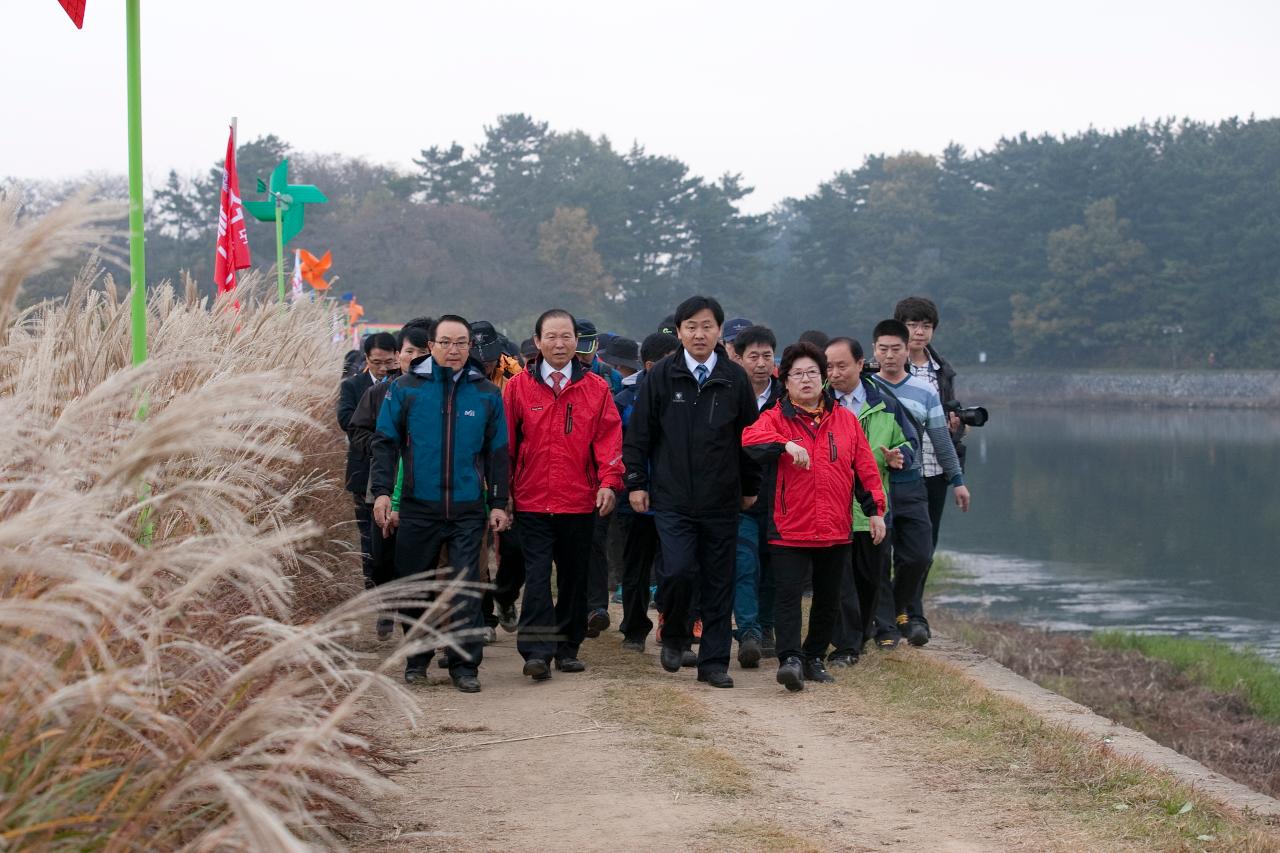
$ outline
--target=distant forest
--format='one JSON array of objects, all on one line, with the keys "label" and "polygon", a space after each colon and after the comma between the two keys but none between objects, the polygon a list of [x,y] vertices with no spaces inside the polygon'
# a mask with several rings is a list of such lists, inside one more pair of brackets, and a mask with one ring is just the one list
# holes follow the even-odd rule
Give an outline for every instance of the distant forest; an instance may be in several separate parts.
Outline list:
[{"label": "distant forest", "polygon": [[[940,305],[939,345],[958,362],[973,363],[983,351],[993,364],[1180,367],[1223,366],[1280,368],[1280,120],[1233,119],[1214,124],[1169,120],[1104,133],[1006,138],[988,150],[876,155],[761,216],[742,213],[741,202],[752,191],[740,174],[698,177],[679,159],[574,131],[559,131],[522,114],[500,116],[473,150],[455,144],[427,147],[408,171],[343,156],[300,153],[272,134],[242,143],[237,151],[243,196],[256,199],[254,184],[284,156],[291,156],[291,180],[319,185],[331,203],[310,208],[299,245],[317,254],[332,249],[338,291],[355,290],[371,321],[393,322],[446,311],[492,321],[515,339],[526,337],[539,310],[560,304],[612,331],[642,338],[684,297],[697,291],[719,296],[729,313],[772,325],[785,342],[807,328],[865,337],[903,295],[928,295]],[[170,174],[148,206],[148,275],[153,282],[187,270],[210,289],[222,165],[219,160],[203,175]],[[28,212],[35,215],[82,184],[10,181],[29,198]],[[270,224],[249,224],[255,264],[274,264],[274,235]],[[27,301],[66,292],[68,272],[57,270],[32,283]],[[103,194],[125,196],[122,177],[97,180]]]}]

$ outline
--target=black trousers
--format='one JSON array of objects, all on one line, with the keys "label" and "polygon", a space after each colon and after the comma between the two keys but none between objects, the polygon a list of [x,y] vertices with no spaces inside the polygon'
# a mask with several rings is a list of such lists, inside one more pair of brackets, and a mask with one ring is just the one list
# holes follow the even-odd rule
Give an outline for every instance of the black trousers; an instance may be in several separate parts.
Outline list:
[{"label": "black trousers", "polygon": [[[587,575],[590,565],[594,514],[556,514],[516,512],[525,559],[526,581],[520,615],[517,647],[524,660],[576,657],[585,634],[587,609],[586,598]],[[553,561],[555,565],[557,594],[553,603],[551,581]]]},{"label": "black trousers", "polygon": [[[815,660],[824,660],[832,637],[839,606],[840,585],[851,561],[853,547],[849,543],[827,547],[801,548],[770,545],[776,589],[775,602],[776,639],[777,656],[780,664],[790,657]],[[801,636],[803,595],[811,577],[813,591],[810,608],[808,630],[802,645]]]},{"label": "black trousers", "polygon": [[374,527],[372,516],[372,506],[366,503],[362,497],[353,494],[354,511],[359,535],[362,571],[365,589],[369,589],[375,585],[372,561],[372,531]]},{"label": "black trousers", "polygon": [[394,529],[388,537],[384,537],[381,528],[374,524],[371,530],[371,574],[368,578],[372,581],[371,586],[380,586],[396,579],[397,573],[395,560],[396,556],[397,533]]},{"label": "black trousers", "polygon": [[877,545],[873,543],[869,532],[854,533],[851,545],[852,556],[840,585],[839,608],[832,638],[834,654],[858,655],[867,641],[873,637],[873,624],[880,595],[882,574],[886,576],[889,569],[890,544],[887,540]]},{"label": "black trousers", "polygon": [[877,607],[876,624],[877,636],[897,634],[896,615],[907,611],[908,606],[917,596],[922,594],[923,582],[932,558],[932,526],[929,518],[927,492],[923,479],[904,483],[891,483],[891,503],[893,514],[893,526],[890,532],[892,547],[892,582],[888,577],[888,572],[883,573],[880,600]]},{"label": "black trousers", "polygon": [[731,623],[735,580],[738,513],[687,515],[658,509],[654,518],[659,536],[662,559],[659,568],[658,598],[663,614],[662,644],[681,650],[688,648],[695,607],[703,625],[698,660],[699,674],[727,671],[732,643]]},{"label": "black trousers", "polygon": [[488,627],[495,627],[500,623],[494,606],[503,607],[514,605],[518,598],[525,581],[525,567],[523,551],[520,547],[518,525],[514,525],[506,531],[497,535],[497,567],[492,578],[493,588],[485,591],[482,603],[485,623]]},{"label": "black trousers", "polygon": [[[479,581],[479,556],[486,519],[482,513],[448,520],[416,511],[408,503],[402,504],[395,546],[396,577],[403,578],[437,570],[442,548],[447,545],[451,565],[440,568],[436,577],[444,581],[460,579],[473,584]],[[475,675],[482,660],[483,645],[481,599],[478,591],[466,590],[454,597],[449,616],[439,628],[464,632],[460,641],[461,653],[451,648],[446,653],[450,673]],[[426,666],[432,656],[430,651],[410,657],[409,666]],[[401,611],[405,619],[415,621],[423,615],[421,608],[406,608]]]},{"label": "black trousers", "polygon": [[593,525],[590,539],[591,547],[587,580],[586,603],[588,611],[608,609],[608,553],[607,540],[612,515],[602,517],[597,513],[592,513]]},{"label": "black trousers", "polygon": [[[924,478],[928,502],[928,512],[931,523],[933,551],[936,551],[939,536],[941,519],[947,502],[949,483],[948,479],[944,474]],[[932,561],[932,556],[920,584],[920,592],[908,605],[907,612],[910,619],[928,624],[923,608],[923,593]]]},{"label": "black trousers", "polygon": [[625,538],[622,585],[623,589],[623,618],[619,627],[626,640],[640,642],[645,640],[653,627],[653,622],[648,616],[651,580],[661,558],[660,545],[656,524],[652,515],[629,513],[619,515],[619,524]]}]

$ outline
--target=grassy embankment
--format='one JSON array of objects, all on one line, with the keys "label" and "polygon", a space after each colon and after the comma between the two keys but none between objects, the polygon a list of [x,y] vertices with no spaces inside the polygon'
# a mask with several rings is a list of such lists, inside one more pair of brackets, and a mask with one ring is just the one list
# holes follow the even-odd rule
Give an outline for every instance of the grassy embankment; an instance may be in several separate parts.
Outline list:
[{"label": "grassy embankment", "polygon": [[[1280,668],[1252,650],[1235,648],[1211,638],[1146,635],[1122,631],[1101,631],[1090,634],[1053,633],[978,616],[943,610],[937,611],[939,627],[1031,680],[1134,728],[1232,778],[1272,796],[1280,796]],[[955,580],[955,569],[943,557],[930,586],[940,588]]]},{"label": "grassy embankment", "polygon": [[[0,847],[8,849],[126,850],[217,849],[293,850],[341,843],[333,828],[367,816],[358,801],[363,789],[386,790],[383,770],[393,764],[354,726],[361,696],[377,691],[383,705],[412,715],[412,696],[352,650],[350,639],[384,603],[360,593],[346,548],[349,503],[340,486],[342,448],[329,422],[341,355],[330,342],[331,320],[323,306],[301,305],[285,310],[242,289],[239,313],[165,285],[149,288],[150,362],[130,370],[129,307],[120,290],[92,261],[64,299],[17,313],[15,307],[23,279],[113,239],[96,224],[114,220],[121,210],[74,201],[41,220],[23,219],[17,199],[0,194],[0,551]],[[422,587],[403,591],[420,600]]]}]

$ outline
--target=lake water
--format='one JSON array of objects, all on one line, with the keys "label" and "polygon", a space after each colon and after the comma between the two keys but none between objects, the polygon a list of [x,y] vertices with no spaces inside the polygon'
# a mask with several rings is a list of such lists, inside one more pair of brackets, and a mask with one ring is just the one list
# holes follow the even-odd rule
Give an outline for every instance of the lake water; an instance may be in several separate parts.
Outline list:
[{"label": "lake water", "polygon": [[1280,658],[1280,489],[1280,412],[1059,409],[994,408],[989,425],[969,432],[966,477],[975,498],[967,516],[949,505],[943,519],[940,549],[951,553],[966,576],[940,590],[937,602],[988,616],[1061,630],[1108,628],[1217,637],[1232,643],[1254,645],[1270,656]]}]

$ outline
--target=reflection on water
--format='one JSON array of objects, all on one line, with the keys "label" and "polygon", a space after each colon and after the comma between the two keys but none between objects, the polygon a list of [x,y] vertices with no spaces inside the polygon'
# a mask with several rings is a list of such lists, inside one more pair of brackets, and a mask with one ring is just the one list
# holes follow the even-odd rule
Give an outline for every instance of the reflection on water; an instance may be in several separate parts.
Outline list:
[{"label": "reflection on water", "polygon": [[970,431],[966,478],[975,496],[968,516],[947,508],[940,547],[956,554],[956,562],[969,576],[947,590],[941,601],[965,609],[982,609],[989,615],[1066,630],[1110,627],[1155,632],[1215,636],[1231,642],[1254,644],[1280,657],[1280,586],[1274,578],[1280,535],[1280,492],[1274,485],[1280,470],[1280,414],[1224,411],[1203,412],[1117,411],[1064,408],[1052,410],[996,411],[987,427]]}]

